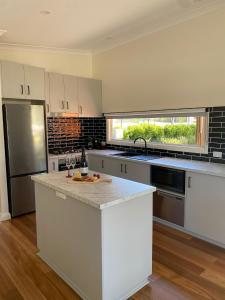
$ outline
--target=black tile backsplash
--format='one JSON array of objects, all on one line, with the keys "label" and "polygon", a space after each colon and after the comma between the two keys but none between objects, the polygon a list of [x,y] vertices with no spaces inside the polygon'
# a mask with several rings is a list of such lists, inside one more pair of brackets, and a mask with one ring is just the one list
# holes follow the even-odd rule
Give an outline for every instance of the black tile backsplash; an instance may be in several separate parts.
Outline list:
[{"label": "black tile backsplash", "polygon": [[58,150],[64,150],[69,151],[73,149],[78,149],[83,146],[87,146],[88,137],[97,139],[100,142],[106,140],[106,122],[105,118],[101,117],[97,118],[65,118],[57,117],[59,118],[51,117],[47,119],[48,127],[48,143],[49,151]]},{"label": "black tile backsplash", "polygon": [[[51,150],[60,148],[65,149],[79,148],[86,145],[87,139],[89,137],[94,137],[101,141],[106,141],[106,121],[104,117],[99,118],[48,118],[48,135],[49,149]],[[178,158],[209,162],[220,163],[225,164],[225,107],[214,107],[208,108],[209,114],[209,125],[208,144],[209,142],[208,154],[202,154],[155,149],[148,149],[148,154]],[[133,151],[139,153],[143,152],[144,148],[107,144],[107,148],[118,150]],[[213,158],[213,151],[217,151],[222,152],[222,159],[217,158]]]},{"label": "black tile backsplash", "polygon": [[[201,154],[186,152],[182,152],[166,150],[148,149],[148,154],[164,156],[178,158],[209,162],[220,163],[225,164],[225,107],[214,107],[208,108],[209,116],[209,123],[208,146],[208,154]],[[111,145],[107,145],[107,148],[119,150],[131,151],[130,150],[137,152],[144,151],[144,148],[131,147],[127,146],[126,147],[122,146]],[[216,151],[222,152],[222,159],[213,157],[213,152]]]}]

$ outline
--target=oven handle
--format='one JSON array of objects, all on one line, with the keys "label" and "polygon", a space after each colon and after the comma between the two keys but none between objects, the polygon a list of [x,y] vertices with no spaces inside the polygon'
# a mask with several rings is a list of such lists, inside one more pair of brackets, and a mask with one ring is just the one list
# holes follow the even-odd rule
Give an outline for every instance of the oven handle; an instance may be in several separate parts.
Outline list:
[{"label": "oven handle", "polygon": [[176,199],[181,201],[185,199],[185,195],[180,195],[172,192],[168,192],[160,189],[157,189],[156,193],[164,195],[172,196],[178,198]]}]

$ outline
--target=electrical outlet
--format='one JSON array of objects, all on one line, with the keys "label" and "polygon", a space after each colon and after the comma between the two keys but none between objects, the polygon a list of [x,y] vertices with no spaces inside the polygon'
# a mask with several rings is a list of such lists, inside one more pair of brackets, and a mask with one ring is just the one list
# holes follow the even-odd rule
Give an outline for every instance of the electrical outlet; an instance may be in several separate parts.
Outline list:
[{"label": "electrical outlet", "polygon": [[215,152],[213,152],[213,157],[218,158],[222,158],[222,152],[213,151]]}]

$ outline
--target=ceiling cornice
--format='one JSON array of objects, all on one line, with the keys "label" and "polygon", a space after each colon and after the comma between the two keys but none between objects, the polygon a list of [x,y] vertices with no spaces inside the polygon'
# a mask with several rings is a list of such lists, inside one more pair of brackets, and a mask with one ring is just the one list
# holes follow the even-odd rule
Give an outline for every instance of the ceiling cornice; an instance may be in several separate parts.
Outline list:
[{"label": "ceiling cornice", "polygon": [[76,49],[61,48],[51,47],[40,46],[28,45],[14,44],[4,43],[0,43],[0,49],[14,50],[25,51],[43,52],[54,53],[64,53],[76,55],[90,55],[92,54],[90,50]]}]

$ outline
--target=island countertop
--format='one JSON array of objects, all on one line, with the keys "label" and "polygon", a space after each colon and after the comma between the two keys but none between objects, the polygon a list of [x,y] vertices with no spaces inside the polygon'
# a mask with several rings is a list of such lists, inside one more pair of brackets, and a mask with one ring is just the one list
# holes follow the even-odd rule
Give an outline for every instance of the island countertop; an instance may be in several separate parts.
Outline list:
[{"label": "island countertop", "polygon": [[[101,178],[112,179],[112,182],[86,183],[80,183],[72,181],[72,179],[66,177],[67,171],[61,172],[38,175],[32,176],[32,180],[37,183],[41,184],[54,190],[65,195],[76,199],[80,201],[96,208],[101,209],[112,206],[134,199],[135,197],[153,193],[156,189],[155,187],[112,176],[101,174]],[[90,175],[94,172],[90,171]]]}]

